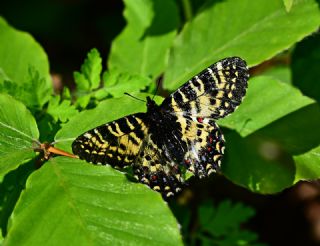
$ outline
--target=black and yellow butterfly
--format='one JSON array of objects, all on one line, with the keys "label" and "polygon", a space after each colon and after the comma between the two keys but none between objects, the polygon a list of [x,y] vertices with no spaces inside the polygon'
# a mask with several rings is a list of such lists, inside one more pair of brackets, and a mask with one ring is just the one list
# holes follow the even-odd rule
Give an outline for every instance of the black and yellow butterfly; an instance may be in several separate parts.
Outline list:
[{"label": "black and yellow butterfly", "polygon": [[72,144],[73,152],[82,159],[97,164],[108,164],[117,168],[123,168],[131,164],[135,176],[140,182],[146,184],[155,190],[161,192],[164,197],[169,197],[180,191],[183,183],[185,183],[183,172],[187,170],[200,178],[206,177],[212,173],[219,170],[224,150],[224,137],[214,120],[222,118],[234,111],[241,102],[246,92],[249,75],[247,66],[245,61],[238,57],[230,57],[219,61],[192,78],[163,101],[161,105],[157,105],[151,98],[147,96],[147,112],[133,114],[95,128],[79,136]]}]

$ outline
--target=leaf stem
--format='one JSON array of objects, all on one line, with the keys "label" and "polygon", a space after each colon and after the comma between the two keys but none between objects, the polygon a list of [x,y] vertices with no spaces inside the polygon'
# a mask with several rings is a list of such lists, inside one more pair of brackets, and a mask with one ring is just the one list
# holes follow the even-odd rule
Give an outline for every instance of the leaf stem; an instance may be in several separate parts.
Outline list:
[{"label": "leaf stem", "polygon": [[193,16],[191,3],[190,0],[182,0],[182,3],[183,11],[186,21],[187,21],[191,20]]}]

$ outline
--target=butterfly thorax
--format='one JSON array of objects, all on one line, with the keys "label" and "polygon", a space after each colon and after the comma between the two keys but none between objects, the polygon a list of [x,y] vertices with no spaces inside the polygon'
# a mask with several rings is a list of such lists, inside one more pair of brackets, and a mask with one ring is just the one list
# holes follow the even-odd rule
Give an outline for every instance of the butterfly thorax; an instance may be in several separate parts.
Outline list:
[{"label": "butterfly thorax", "polygon": [[160,107],[158,106],[154,100],[152,100],[149,96],[145,99],[147,99],[147,111],[148,119],[152,121],[157,122],[160,124],[163,118]]},{"label": "butterfly thorax", "polygon": [[147,116],[149,127],[149,133],[152,140],[157,146],[166,146],[164,153],[169,159],[176,161],[182,161],[186,147],[185,142],[181,141],[182,135],[180,130],[181,126],[177,121],[177,117],[175,115],[165,111],[159,106],[149,97],[147,97]]}]

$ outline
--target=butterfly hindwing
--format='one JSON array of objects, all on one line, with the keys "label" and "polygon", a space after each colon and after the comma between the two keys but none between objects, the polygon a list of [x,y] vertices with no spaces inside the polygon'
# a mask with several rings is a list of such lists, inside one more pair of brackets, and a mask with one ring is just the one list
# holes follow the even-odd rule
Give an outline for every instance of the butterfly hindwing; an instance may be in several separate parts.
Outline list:
[{"label": "butterfly hindwing", "polygon": [[95,164],[109,164],[112,166],[121,168],[126,166],[132,164],[139,152],[143,140],[147,133],[147,127],[145,123],[145,113],[138,113],[136,114],[130,115],[100,126],[93,129],[79,136],[72,144],[73,153],[77,154],[82,159]]},{"label": "butterfly hindwing", "polygon": [[150,133],[142,145],[141,150],[138,157],[136,161],[133,165],[133,170],[134,174],[139,181],[140,182],[146,184],[151,188],[162,193],[166,197],[173,195],[181,190],[181,186],[184,181],[181,174],[181,170],[178,163],[172,159],[170,154],[165,153],[167,150],[165,145],[158,146],[152,139]]},{"label": "butterfly hindwing", "polygon": [[207,119],[196,117],[187,117],[189,116],[178,119],[181,121],[185,121],[186,126],[188,126],[184,129],[183,140],[186,142],[188,150],[185,153],[184,159],[183,161],[185,165],[187,170],[191,172],[196,176],[200,178],[206,177],[214,172],[220,171],[221,162],[224,151],[224,145],[225,141],[221,131],[218,126],[213,120],[206,118]]},{"label": "butterfly hindwing", "polygon": [[246,92],[247,82],[249,75],[247,65],[243,59],[236,57],[229,57],[231,58],[226,58],[212,65],[195,76],[164,100],[162,105],[165,110],[177,113],[178,114],[189,115],[197,117],[217,119],[222,118],[234,111],[241,102]]}]

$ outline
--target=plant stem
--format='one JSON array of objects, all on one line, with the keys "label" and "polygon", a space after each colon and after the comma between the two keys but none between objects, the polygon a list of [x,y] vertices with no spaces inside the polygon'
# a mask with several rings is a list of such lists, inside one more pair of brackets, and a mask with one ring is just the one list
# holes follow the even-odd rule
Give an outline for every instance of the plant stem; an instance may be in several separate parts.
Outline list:
[{"label": "plant stem", "polygon": [[182,5],[184,14],[186,21],[187,21],[191,20],[193,15],[192,10],[192,8],[190,0],[182,0]]}]

